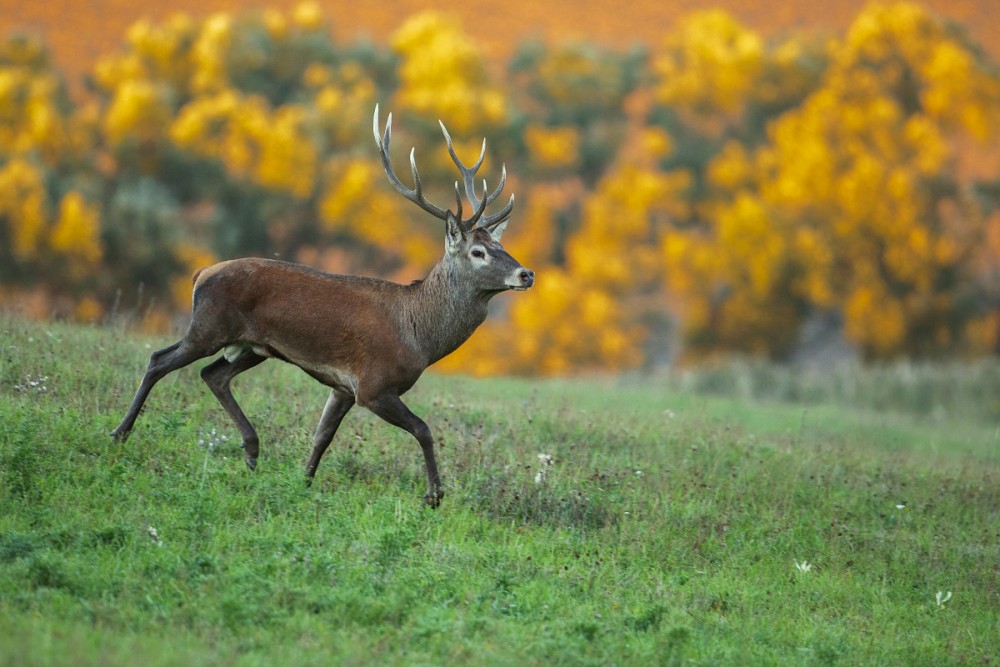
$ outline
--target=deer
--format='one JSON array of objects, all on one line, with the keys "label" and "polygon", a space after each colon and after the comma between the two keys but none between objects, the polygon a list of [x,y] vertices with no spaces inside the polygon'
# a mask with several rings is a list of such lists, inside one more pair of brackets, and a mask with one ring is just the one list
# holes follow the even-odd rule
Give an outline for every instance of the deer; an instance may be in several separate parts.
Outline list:
[{"label": "deer", "polygon": [[489,301],[501,292],[526,290],[533,286],[535,274],[512,257],[500,243],[514,207],[514,194],[500,211],[487,215],[486,210],[501,194],[506,182],[506,165],[502,165],[498,186],[491,192],[483,179],[481,196],[474,181],[486,154],[486,139],[476,163],[468,167],[459,159],[444,123],[439,121],[451,159],[457,166],[472,212],[463,219],[463,199],[455,180],[456,210],[440,208],[425,198],[413,147],[409,154],[413,185],[407,187],[394,172],[390,159],[391,112],[380,137],[379,109],[376,104],[372,129],[387,179],[399,194],[444,224],[444,255],[422,280],[401,284],[373,277],[333,274],[303,265],[271,259],[245,258],[224,261],[194,272],[191,322],[180,341],[152,353],[137,391],[122,420],[110,435],[118,442],[125,443],[153,386],[168,374],[203,358],[223,353],[201,370],[200,375],[240,432],[246,466],[255,471],[259,454],[259,435],[231,393],[231,380],[273,357],[296,366],[330,389],[313,438],[313,447],[305,468],[306,482],[311,485],[320,462],[348,411],[357,403],[385,421],[412,434],[422,449],[428,489],[423,502],[433,508],[439,507],[444,495],[435,457],[434,438],[428,425],[400,400],[429,366],[460,347],[487,318]]}]

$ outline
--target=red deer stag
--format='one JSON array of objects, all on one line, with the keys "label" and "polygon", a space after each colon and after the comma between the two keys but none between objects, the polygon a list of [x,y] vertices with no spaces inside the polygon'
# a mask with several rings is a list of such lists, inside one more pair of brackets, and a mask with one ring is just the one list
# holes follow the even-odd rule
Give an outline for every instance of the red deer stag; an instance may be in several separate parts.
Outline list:
[{"label": "red deer stag", "polygon": [[533,285],[535,275],[507,253],[499,242],[514,205],[513,194],[502,210],[487,216],[486,209],[500,195],[506,180],[505,167],[496,190],[489,192],[484,181],[481,199],[476,190],[475,175],[484,159],[486,143],[476,163],[468,168],[456,155],[448,131],[441,125],[451,157],[459,170],[473,213],[462,219],[462,200],[456,180],[457,211],[445,210],[429,202],[423,194],[412,149],[409,157],[414,187],[406,187],[394,173],[389,156],[392,115],[387,118],[384,134],[380,137],[377,105],[372,125],[385,172],[396,191],[445,224],[445,253],[424,280],[405,285],[367,277],[330,274],[301,265],[265,259],[245,258],[221,262],[194,273],[192,322],[181,341],[153,353],[131,406],[111,436],[125,442],[152,387],[167,374],[223,350],[223,355],[201,370],[201,376],[239,429],[248,467],[255,469],[259,451],[259,436],[231,393],[231,379],[272,357],[295,365],[332,389],[315,432],[313,449],[305,470],[310,483],[345,414],[356,403],[413,435],[422,447],[428,481],[427,504],[436,508],[443,497],[430,428],[399,399],[430,365],[458,348],[486,318],[490,299],[505,290],[525,290]]}]

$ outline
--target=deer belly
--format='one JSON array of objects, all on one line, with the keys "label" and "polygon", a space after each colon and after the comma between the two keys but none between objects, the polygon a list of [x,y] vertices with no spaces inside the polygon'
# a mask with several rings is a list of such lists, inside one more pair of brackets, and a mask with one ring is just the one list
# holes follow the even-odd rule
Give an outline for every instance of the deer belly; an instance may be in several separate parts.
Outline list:
[{"label": "deer belly", "polygon": [[354,373],[344,369],[324,364],[313,364],[293,359],[288,360],[322,383],[341,392],[352,395],[356,395],[357,385],[357,379]]}]

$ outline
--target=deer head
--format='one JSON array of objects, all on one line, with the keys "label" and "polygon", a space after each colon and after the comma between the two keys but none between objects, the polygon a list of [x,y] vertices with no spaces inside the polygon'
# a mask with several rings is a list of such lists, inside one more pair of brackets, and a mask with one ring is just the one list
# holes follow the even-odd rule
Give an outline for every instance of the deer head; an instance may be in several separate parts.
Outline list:
[{"label": "deer head", "polygon": [[428,201],[424,196],[415,158],[415,149],[411,149],[410,159],[413,187],[408,187],[395,175],[389,155],[392,125],[392,113],[388,115],[384,132],[379,132],[379,109],[376,104],[373,120],[373,132],[385,172],[390,182],[399,193],[425,211],[445,223],[445,256],[443,263],[465,278],[482,292],[491,295],[508,289],[520,291],[530,288],[534,281],[534,272],[522,266],[503,247],[500,242],[510,217],[515,199],[513,193],[505,206],[498,212],[486,216],[485,211],[501,194],[506,182],[506,166],[502,166],[500,181],[495,190],[489,191],[486,181],[482,182],[482,198],[476,191],[475,177],[484,160],[486,147],[485,138],[478,159],[471,167],[465,165],[455,152],[452,140],[443,122],[439,121],[451,157],[461,174],[465,195],[472,207],[472,214],[463,220],[463,203],[458,181],[455,181],[456,211],[443,209]]}]

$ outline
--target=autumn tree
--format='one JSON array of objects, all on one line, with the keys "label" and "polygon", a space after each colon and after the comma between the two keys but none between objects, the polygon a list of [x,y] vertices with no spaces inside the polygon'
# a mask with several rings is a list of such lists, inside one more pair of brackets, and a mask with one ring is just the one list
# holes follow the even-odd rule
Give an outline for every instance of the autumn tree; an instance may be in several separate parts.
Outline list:
[{"label": "autumn tree", "polygon": [[693,182],[689,197],[696,202],[712,197],[707,188],[707,166],[731,141],[751,148],[766,140],[765,129],[769,122],[787,110],[796,107],[818,84],[828,60],[824,42],[792,34],[771,45],[721,8],[692,13],[680,21],[677,28],[669,33],[651,59],[654,105],[648,122],[669,132],[675,148],[663,165],[664,169],[684,168],[692,174]]},{"label": "autumn tree", "polygon": [[391,81],[391,57],[368,47],[340,48],[331,41],[326,18],[318,4],[305,1],[286,14],[272,10],[236,15],[221,13],[197,20],[180,14],[159,25],[143,20],[130,28],[124,52],[101,59],[91,82],[103,102],[102,127],[106,150],[113,161],[107,216],[112,222],[108,249],[125,269],[119,280],[138,280],[154,291],[169,290],[175,303],[182,305],[189,299],[191,270],[216,258],[250,254],[294,258],[300,250],[342,230],[329,223],[330,194],[343,191],[341,155],[356,149],[382,81]]},{"label": "autumn tree", "polygon": [[641,84],[645,63],[645,52],[638,48],[624,54],[588,44],[573,42],[550,46],[540,42],[531,42],[522,46],[513,57],[508,68],[520,111],[524,118],[523,138],[530,161],[526,166],[533,174],[555,178],[569,174],[582,179],[586,188],[592,188],[614,159],[628,129],[627,99]]},{"label": "autumn tree", "polygon": [[962,141],[990,139],[1000,117],[1000,82],[994,69],[960,36],[918,6],[904,3],[870,8],[860,15],[843,40],[832,45],[830,64],[817,88],[802,102],[769,123],[765,142],[757,148],[729,140],[706,168],[708,195],[700,209],[699,223],[667,234],[662,245],[669,287],[686,301],[686,323],[693,343],[704,349],[737,349],[782,358],[792,349],[798,327],[811,312],[832,310],[843,315],[845,335],[870,357],[941,354],[962,345],[982,315],[975,307],[976,280],[968,271],[983,242],[984,222],[957,167]]},{"label": "autumn tree", "polygon": [[[51,66],[46,48],[39,40],[17,35],[0,44],[0,282],[0,301],[22,300],[34,303],[40,314],[76,314],[87,319],[101,314],[93,293],[97,285],[92,275],[104,252],[101,236],[100,206],[93,200],[98,189],[88,171],[93,136],[90,110],[73,108],[61,77]],[[46,276],[46,281],[38,281],[39,274]],[[38,299],[24,299],[29,293]]]}]

